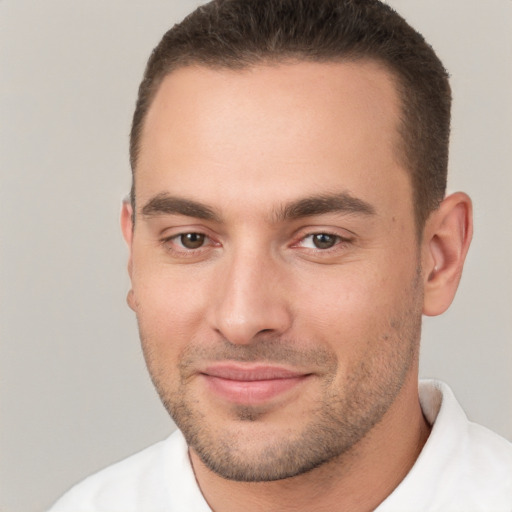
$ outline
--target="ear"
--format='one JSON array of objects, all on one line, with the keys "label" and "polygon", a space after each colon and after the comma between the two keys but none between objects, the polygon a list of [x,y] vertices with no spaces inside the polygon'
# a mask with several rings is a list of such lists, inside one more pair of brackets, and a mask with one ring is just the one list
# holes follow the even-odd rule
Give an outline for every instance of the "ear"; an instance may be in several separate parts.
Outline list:
[{"label": "ear", "polygon": [[121,218],[120,220],[123,237],[129,248],[131,254],[131,249],[133,234],[133,210],[131,205],[129,201],[124,200],[122,204]]},{"label": "ear", "polygon": [[[132,256],[133,228],[133,210],[131,204],[127,201],[123,201],[121,216],[121,226],[123,237],[129,249],[128,272],[131,280],[132,278],[132,271],[133,267]],[[133,289],[130,289],[127,295],[127,302],[130,308],[134,311],[136,311],[136,304]]]},{"label": "ear", "polygon": [[427,220],[423,234],[422,247],[422,261],[424,288],[424,301],[423,314],[430,316],[435,316],[445,312],[452,302],[459,284],[466,255],[471,241],[473,230],[471,199],[465,194],[460,191],[445,198],[438,209],[431,214]]}]

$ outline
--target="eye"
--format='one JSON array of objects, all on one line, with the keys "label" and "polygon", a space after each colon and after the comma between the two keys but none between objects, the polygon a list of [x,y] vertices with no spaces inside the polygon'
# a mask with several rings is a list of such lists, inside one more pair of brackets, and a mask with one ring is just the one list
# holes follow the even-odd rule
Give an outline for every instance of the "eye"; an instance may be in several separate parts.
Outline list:
[{"label": "eye", "polygon": [[314,233],[303,238],[300,244],[302,247],[315,249],[319,249],[323,250],[332,248],[343,240],[340,236],[334,235],[327,233]]},{"label": "eye", "polygon": [[206,237],[204,234],[198,233],[187,233],[179,235],[179,241],[182,246],[188,249],[196,249],[200,247],[204,244]]},{"label": "eye", "polygon": [[212,255],[212,250],[220,247],[221,244],[204,232],[194,231],[183,232],[174,234],[170,236],[160,239],[160,243],[163,248],[171,257],[181,261],[193,262],[207,258]]},{"label": "eye", "polygon": [[327,249],[333,247],[338,241],[339,237],[324,233],[320,233],[312,235],[312,241],[316,248],[321,249]]},{"label": "eye", "polygon": [[199,233],[184,233],[172,238],[174,241],[184,248],[190,250],[197,249],[203,246],[206,240],[206,235]]}]

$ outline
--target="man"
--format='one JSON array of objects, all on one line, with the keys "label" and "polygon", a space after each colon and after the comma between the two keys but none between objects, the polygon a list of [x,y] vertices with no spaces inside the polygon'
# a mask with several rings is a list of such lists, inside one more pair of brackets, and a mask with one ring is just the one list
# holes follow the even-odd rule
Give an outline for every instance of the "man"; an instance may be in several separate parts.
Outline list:
[{"label": "man", "polygon": [[179,429],[172,437],[87,479],[62,498],[51,511],[187,511],[376,510],[509,511],[512,507],[512,446],[482,427],[469,423],[446,384],[417,381],[421,315],[439,315],[448,308],[456,292],[472,233],[471,201],[463,192],[445,196],[451,94],[445,69],[425,40],[388,7],[375,0],[219,0],[203,6],[166,34],[150,58],[140,89],[131,132],[132,201],[122,207],[122,230],[130,250],[129,269],[132,285],[127,301],[136,314],[146,361],[157,391]]}]

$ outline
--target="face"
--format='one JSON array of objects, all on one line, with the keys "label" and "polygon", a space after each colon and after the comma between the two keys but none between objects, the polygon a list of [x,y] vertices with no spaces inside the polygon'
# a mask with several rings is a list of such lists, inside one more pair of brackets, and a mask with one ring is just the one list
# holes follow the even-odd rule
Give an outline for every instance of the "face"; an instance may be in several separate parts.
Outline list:
[{"label": "face", "polygon": [[410,182],[396,155],[399,102],[390,75],[374,63],[331,64],[302,62],[234,71],[190,67],[177,70],[164,80],[147,115],[136,173],[135,231],[126,222],[125,235],[131,247],[130,271],[132,286],[128,302],[136,312],[147,366],[163,402],[186,438],[195,458],[226,479],[265,481],[295,476],[352,451],[378,423],[385,420],[415,375],[422,303],[422,288]]}]

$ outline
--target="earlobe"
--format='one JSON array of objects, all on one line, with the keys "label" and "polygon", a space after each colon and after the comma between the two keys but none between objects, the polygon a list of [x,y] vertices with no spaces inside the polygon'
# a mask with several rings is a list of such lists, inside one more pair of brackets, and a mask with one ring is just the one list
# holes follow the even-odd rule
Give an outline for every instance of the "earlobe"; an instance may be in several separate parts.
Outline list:
[{"label": "earlobe", "polygon": [[135,295],[133,291],[133,289],[130,289],[127,294],[126,300],[128,305],[132,311],[137,312],[137,304],[135,299]]},{"label": "earlobe", "polygon": [[430,316],[435,316],[444,312],[452,302],[459,284],[465,259],[472,237],[472,206],[470,198],[462,192],[458,192],[446,197],[438,209],[431,214],[425,226],[423,238],[423,251],[422,260],[424,280],[424,303],[423,314]]}]

